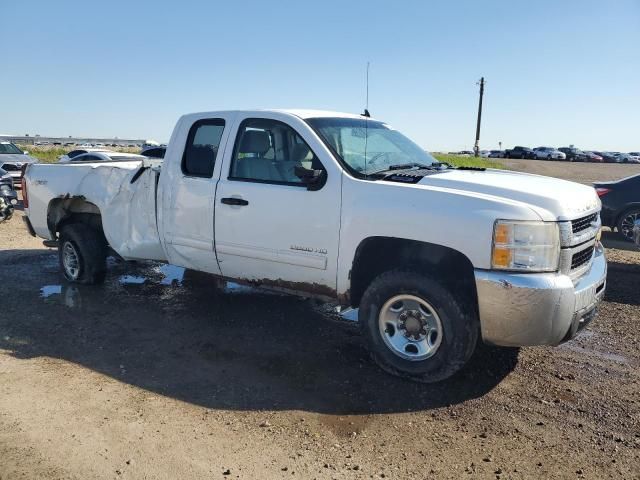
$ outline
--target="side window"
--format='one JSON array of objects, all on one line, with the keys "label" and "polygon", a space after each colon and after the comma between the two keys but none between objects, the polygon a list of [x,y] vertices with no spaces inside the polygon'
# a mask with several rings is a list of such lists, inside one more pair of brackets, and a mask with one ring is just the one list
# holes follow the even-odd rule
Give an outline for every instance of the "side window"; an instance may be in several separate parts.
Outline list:
[{"label": "side window", "polygon": [[101,160],[100,158],[95,155],[91,154],[85,154],[81,156],[73,157],[78,161],[94,161]]},{"label": "side window", "polygon": [[182,171],[185,175],[192,176],[209,178],[213,175],[214,166],[225,124],[224,120],[220,119],[207,119],[195,122],[192,126],[189,132],[182,160]]},{"label": "side window", "polygon": [[304,185],[295,173],[296,167],[303,167],[309,169],[323,170],[323,166],[308,145],[296,131],[288,125],[279,121],[267,119],[247,119],[240,124],[235,144],[229,179],[293,185]]}]

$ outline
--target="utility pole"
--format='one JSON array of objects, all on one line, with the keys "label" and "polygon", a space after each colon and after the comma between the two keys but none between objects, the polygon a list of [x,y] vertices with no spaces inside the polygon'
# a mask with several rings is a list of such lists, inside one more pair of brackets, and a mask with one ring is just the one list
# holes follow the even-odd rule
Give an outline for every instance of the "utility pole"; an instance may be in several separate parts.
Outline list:
[{"label": "utility pole", "polygon": [[475,157],[479,157],[479,144],[481,121],[482,109],[482,105],[484,90],[484,77],[481,77],[479,84],[480,85],[479,98],[479,102],[477,120],[476,136],[475,141],[474,149]]}]

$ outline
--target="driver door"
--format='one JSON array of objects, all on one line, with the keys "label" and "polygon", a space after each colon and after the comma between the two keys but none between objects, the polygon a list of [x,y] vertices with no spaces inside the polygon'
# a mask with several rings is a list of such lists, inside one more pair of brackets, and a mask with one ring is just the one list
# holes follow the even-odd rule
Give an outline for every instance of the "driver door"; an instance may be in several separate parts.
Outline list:
[{"label": "driver door", "polygon": [[215,202],[215,247],[222,274],[227,277],[330,296],[335,295],[340,220],[341,188],[341,176],[334,171],[327,173],[325,184],[313,192],[296,176],[295,167],[323,169],[325,164],[316,152],[321,151],[319,141],[302,121],[294,122],[290,116],[280,117],[274,113],[255,118],[245,118],[236,125],[234,146],[226,151]]}]

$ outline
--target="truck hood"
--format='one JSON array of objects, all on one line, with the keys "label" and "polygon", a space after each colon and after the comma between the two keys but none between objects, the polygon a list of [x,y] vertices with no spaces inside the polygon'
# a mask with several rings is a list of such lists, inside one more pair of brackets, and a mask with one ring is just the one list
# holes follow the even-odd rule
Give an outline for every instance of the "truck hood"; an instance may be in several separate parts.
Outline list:
[{"label": "truck hood", "polygon": [[489,169],[482,171],[459,170],[451,169],[438,174],[427,176],[420,180],[419,185],[438,187],[486,196],[492,196],[520,202],[529,205],[544,221],[570,220],[587,214],[600,208],[601,204],[594,188],[573,182],[542,176],[517,172]]}]

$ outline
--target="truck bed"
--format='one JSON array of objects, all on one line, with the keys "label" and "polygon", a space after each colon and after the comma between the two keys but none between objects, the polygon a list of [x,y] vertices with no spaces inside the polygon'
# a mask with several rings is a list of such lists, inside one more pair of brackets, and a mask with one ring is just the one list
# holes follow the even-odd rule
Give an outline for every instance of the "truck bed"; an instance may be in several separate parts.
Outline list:
[{"label": "truck bed", "polygon": [[32,225],[37,235],[49,239],[54,239],[54,233],[48,228],[52,217],[70,211],[92,213],[100,213],[104,232],[110,247],[125,259],[150,259],[165,260],[157,229],[156,187],[160,172],[161,161],[149,159],[142,161],[121,161],[93,163],[35,164],[29,167],[26,174],[29,204],[28,213]]}]

